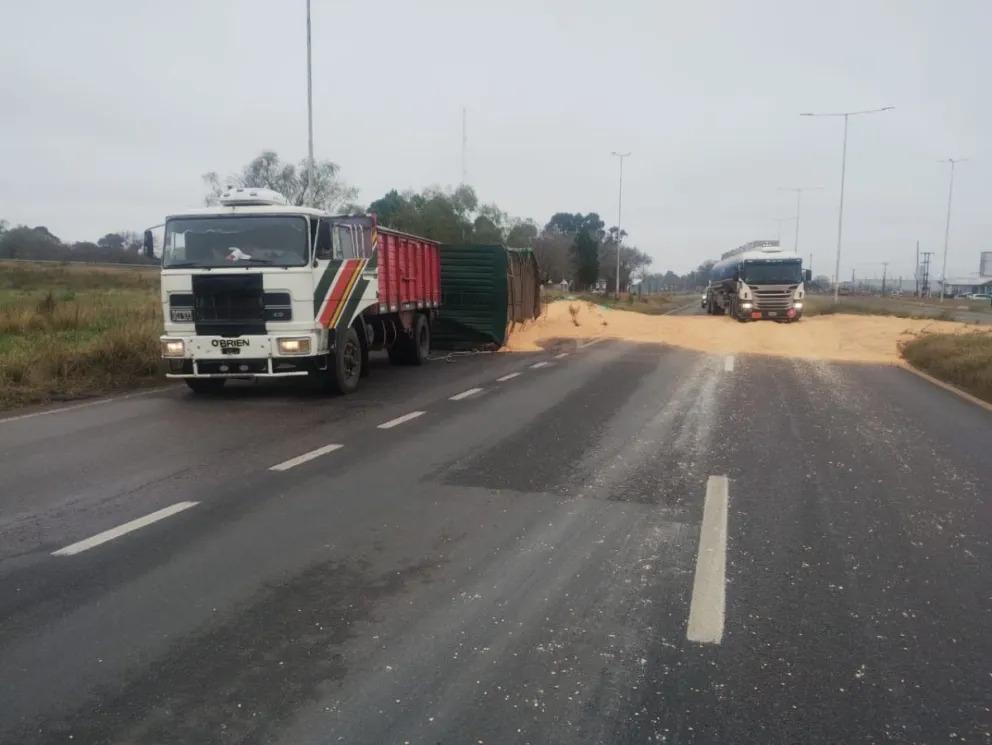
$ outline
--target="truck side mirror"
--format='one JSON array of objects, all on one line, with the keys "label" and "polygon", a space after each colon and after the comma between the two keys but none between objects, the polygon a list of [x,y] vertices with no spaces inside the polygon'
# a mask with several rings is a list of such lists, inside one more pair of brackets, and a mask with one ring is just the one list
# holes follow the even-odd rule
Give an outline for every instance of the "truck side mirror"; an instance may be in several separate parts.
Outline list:
[{"label": "truck side mirror", "polygon": [[144,255],[149,258],[154,258],[154,242],[152,230],[144,230],[143,247]]},{"label": "truck side mirror", "polygon": [[803,275],[805,283],[811,283],[812,279],[812,269],[805,269]]},{"label": "truck side mirror", "polygon": [[329,260],[333,258],[333,245],[331,231],[331,222],[326,219],[321,219],[318,225],[315,256],[315,259],[322,260]]}]

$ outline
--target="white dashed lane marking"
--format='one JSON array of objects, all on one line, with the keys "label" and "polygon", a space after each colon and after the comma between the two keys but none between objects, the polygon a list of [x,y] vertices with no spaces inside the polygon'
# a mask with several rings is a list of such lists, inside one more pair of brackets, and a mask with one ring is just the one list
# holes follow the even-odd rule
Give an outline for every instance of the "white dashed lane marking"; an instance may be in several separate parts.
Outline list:
[{"label": "white dashed lane marking", "polygon": [[562,352],[560,353],[555,355],[554,358],[557,359],[562,359],[568,356],[570,354],[567,352]]},{"label": "white dashed lane marking", "polygon": [[378,429],[390,429],[417,418],[425,414],[425,411],[414,411],[378,425]]},{"label": "white dashed lane marking", "polygon": [[716,644],[722,641],[725,619],[725,586],[727,531],[727,519],[729,492],[727,476],[710,476],[707,485],[694,580],[687,629],[687,639],[694,642]]},{"label": "white dashed lane marking", "polygon": [[724,362],[724,370],[727,372],[734,372],[735,360],[734,356],[730,355],[725,357]]},{"label": "white dashed lane marking", "polygon": [[340,444],[329,444],[285,461],[276,465],[270,467],[270,470],[277,471],[284,471],[344,447]]},{"label": "white dashed lane marking", "polygon": [[449,400],[454,401],[459,401],[479,393],[484,389],[481,388],[472,388],[467,390],[450,397]]},{"label": "white dashed lane marking", "polygon": [[537,369],[552,365],[552,363],[545,361],[541,361],[531,365],[531,369]]},{"label": "white dashed lane marking", "polygon": [[71,556],[95,547],[188,509],[200,503],[195,501],[185,501],[177,503],[98,534],[53,552],[52,556]]},{"label": "white dashed lane marking", "polygon": [[499,382],[504,382],[520,376],[522,374],[519,372],[514,372],[503,376],[496,379],[498,383]]}]

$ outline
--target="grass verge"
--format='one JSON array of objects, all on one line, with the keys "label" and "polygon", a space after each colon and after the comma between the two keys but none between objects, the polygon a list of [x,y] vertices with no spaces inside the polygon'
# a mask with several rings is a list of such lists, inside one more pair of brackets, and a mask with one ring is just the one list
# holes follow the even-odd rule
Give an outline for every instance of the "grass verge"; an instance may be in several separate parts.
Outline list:
[{"label": "grass verge", "polygon": [[113,269],[41,264],[0,263],[0,408],[89,396],[116,389],[127,388],[161,380],[162,371],[158,340],[162,326],[157,272],[140,269]]},{"label": "grass verge", "polygon": [[903,344],[901,350],[904,357],[911,365],[943,381],[956,386],[992,404],[992,334],[975,333],[963,334],[933,334],[921,335]]},{"label": "grass verge", "polygon": [[605,308],[632,311],[650,315],[662,315],[675,309],[698,301],[699,294],[656,294],[640,295],[636,293],[623,293],[619,300],[615,300],[612,294],[578,293],[566,293],[556,290],[545,290],[544,298],[548,302],[559,300],[579,301],[588,303]]}]

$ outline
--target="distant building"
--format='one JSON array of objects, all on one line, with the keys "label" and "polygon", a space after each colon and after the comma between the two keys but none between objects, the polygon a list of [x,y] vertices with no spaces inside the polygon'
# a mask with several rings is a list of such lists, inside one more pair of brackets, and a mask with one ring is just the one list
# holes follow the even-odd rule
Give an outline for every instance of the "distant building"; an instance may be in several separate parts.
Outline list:
[{"label": "distant building", "polygon": [[939,280],[937,284],[944,284],[944,293],[950,295],[975,294],[992,294],[992,250],[981,253],[978,273],[956,277],[952,276],[946,279],[946,284]]}]

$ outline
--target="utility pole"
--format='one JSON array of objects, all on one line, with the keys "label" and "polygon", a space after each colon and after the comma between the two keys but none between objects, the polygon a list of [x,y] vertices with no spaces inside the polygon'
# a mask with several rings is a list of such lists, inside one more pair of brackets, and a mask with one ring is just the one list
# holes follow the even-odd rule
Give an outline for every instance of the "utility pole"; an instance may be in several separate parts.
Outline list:
[{"label": "utility pole", "polygon": [[623,160],[631,154],[630,152],[622,153],[613,151],[612,156],[617,157],[619,161],[619,182],[618,205],[617,236],[617,245],[616,280],[615,299],[619,300],[620,294],[620,274],[621,260],[622,232],[622,184]]},{"label": "utility pole", "polygon": [[860,115],[883,112],[895,108],[890,105],[879,109],[833,113],[802,113],[801,116],[815,117],[819,116],[838,117],[842,116],[844,120],[844,127],[841,176],[836,259],[834,278],[834,303],[839,302],[839,284],[842,238],[844,193],[846,170],[846,157],[848,126],[848,121],[850,116]]},{"label": "utility pole", "polygon": [[[819,186],[813,187],[779,187],[779,191],[794,191],[796,196],[795,230],[794,247],[794,251],[798,256],[799,250],[799,232],[800,222],[801,196],[803,191],[821,190],[825,187]],[[808,269],[812,272],[813,255],[811,247]]]},{"label": "utility pole", "polygon": [[886,294],[887,267],[889,262],[881,262],[883,267],[882,283],[881,288],[881,292],[883,296]]},{"label": "utility pole", "polygon": [[915,290],[914,296],[920,297],[920,259],[919,242],[917,239],[916,243],[916,247],[914,268]]},{"label": "utility pole", "polygon": [[312,193],[313,184],[314,166],[313,123],[312,100],[312,68],[311,45],[311,0],[306,0],[306,28],[307,92],[308,138],[307,183],[306,193]]},{"label": "utility pole", "polygon": [[462,127],[461,180],[462,185],[467,184],[467,111],[464,106],[462,109]]},{"label": "utility pole", "polygon": [[955,169],[955,165],[968,159],[958,159],[948,158],[939,162],[949,163],[951,167],[950,171],[949,188],[945,233],[944,250],[941,277],[941,286],[940,303],[944,301],[947,282],[946,272],[949,240],[949,236]]}]

